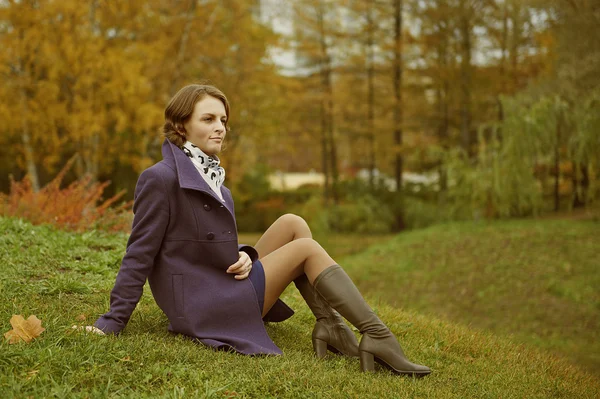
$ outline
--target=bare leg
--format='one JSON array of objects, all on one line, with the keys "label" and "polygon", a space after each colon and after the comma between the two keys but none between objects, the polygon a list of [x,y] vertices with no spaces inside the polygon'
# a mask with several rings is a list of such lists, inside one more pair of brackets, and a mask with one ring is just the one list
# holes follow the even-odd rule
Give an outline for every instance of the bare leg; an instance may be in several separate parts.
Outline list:
[{"label": "bare leg", "polygon": [[331,345],[334,351],[339,351],[350,356],[360,355],[362,371],[374,371],[374,360],[381,362],[396,373],[423,376],[432,372],[428,367],[412,363],[406,358],[396,338],[391,332],[375,315],[344,271],[311,236],[310,230],[302,218],[289,214],[281,217],[268,229],[255,246],[258,252],[265,271],[265,296],[263,316],[267,313],[286,287],[298,277],[303,276],[305,290],[309,287],[318,293],[316,297],[325,298],[317,303],[307,300],[308,306],[322,307],[318,313],[311,307],[316,316],[322,312],[323,304],[331,305],[343,315],[364,334],[359,349],[355,337],[336,312],[330,313],[326,312],[322,319],[317,316],[317,323],[313,332],[313,346],[318,357],[323,357]]},{"label": "bare leg", "polygon": [[[334,261],[312,238],[312,234],[306,222],[301,218],[292,214],[286,214],[273,223],[260,239],[255,247],[259,253],[265,272],[265,299],[263,317],[292,280],[316,318],[316,323],[312,333],[313,346],[317,357],[321,358],[326,356],[328,350],[348,356],[358,356],[358,343],[355,336],[342,319],[314,290],[312,283],[316,275],[320,274],[324,267],[332,265]],[[310,281],[306,273],[311,274]]]},{"label": "bare leg", "polygon": [[[304,259],[297,259],[291,262],[296,263],[293,268],[288,266],[289,260],[285,261],[283,265],[279,264],[280,260],[276,258],[266,259],[270,254],[295,240],[306,239],[312,241],[312,233],[308,225],[304,219],[294,214],[285,214],[277,219],[265,232],[254,246],[258,253],[265,271],[265,300],[263,312],[263,316],[267,313],[288,285],[297,277],[304,273],[303,265]],[[300,250],[299,254],[301,258],[301,247],[312,244],[301,244],[297,246]],[[280,257],[286,257],[286,254],[280,254]],[[319,245],[315,241],[313,245]],[[284,252],[288,253],[289,249]]]},{"label": "bare leg", "polygon": [[275,250],[296,239],[303,238],[312,238],[312,234],[308,225],[303,218],[293,214],[285,214],[277,219],[265,232],[258,241],[254,247],[259,254],[259,258],[262,258]]},{"label": "bare leg", "polygon": [[264,303],[263,316],[267,313],[288,285],[295,279],[304,273],[311,284],[318,275],[328,267],[336,263],[318,243],[310,238],[299,238],[280,247],[261,259],[265,273],[265,298]]}]

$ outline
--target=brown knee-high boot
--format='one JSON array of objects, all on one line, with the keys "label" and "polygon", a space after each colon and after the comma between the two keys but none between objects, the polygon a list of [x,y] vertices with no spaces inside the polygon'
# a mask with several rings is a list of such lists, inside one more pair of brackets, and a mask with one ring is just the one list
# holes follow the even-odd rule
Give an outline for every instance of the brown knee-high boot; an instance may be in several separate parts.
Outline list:
[{"label": "brown knee-high boot", "polygon": [[363,335],[359,347],[361,367],[363,371],[374,371],[374,360],[397,373],[418,376],[428,375],[432,371],[425,366],[412,363],[406,357],[396,338],[389,329],[375,314],[371,308],[366,302],[350,278],[339,265],[333,265],[324,270],[314,281],[314,288],[329,304],[358,329]]},{"label": "brown knee-high boot", "polygon": [[344,355],[358,357],[358,342],[354,334],[336,311],[332,309],[326,301],[316,292],[304,274],[293,281],[316,318],[316,323],[312,333],[313,348],[318,358],[325,357],[328,349],[335,353],[340,353]]}]

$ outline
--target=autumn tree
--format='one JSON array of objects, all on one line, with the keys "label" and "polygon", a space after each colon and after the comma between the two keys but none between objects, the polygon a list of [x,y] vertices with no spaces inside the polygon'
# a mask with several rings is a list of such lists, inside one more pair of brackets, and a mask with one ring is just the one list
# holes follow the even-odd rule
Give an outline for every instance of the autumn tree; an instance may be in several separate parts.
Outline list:
[{"label": "autumn tree", "polygon": [[[533,0],[531,4],[547,23],[543,38],[548,44],[547,49],[550,56],[550,61],[541,78],[533,89],[538,96],[559,97],[564,105],[560,133],[564,139],[562,148],[564,161],[571,162],[572,206],[581,206],[598,197],[597,187],[600,174],[598,167],[598,149],[599,145],[598,132],[598,92],[600,88],[600,34],[597,28],[600,18],[600,8],[595,1],[577,0],[567,2],[553,1],[543,3]],[[559,179],[560,169],[555,165],[555,180]],[[558,203],[558,193],[555,189],[555,208]]]},{"label": "autumn tree", "polygon": [[300,0],[294,3],[294,22],[296,26],[294,38],[296,56],[299,63],[298,67],[306,77],[307,91],[316,91],[315,95],[320,103],[320,132],[317,132],[321,146],[321,167],[325,176],[324,193],[325,201],[333,200],[334,203],[338,201],[338,182],[339,178],[336,139],[336,129],[334,113],[334,69],[339,61],[336,57],[334,42],[339,31],[339,16],[336,1],[330,0]]},{"label": "autumn tree", "polygon": [[[57,83],[48,78],[49,60],[51,56],[51,49],[44,45],[45,37],[51,33],[45,21],[49,18],[39,0],[30,0],[21,2],[11,2],[0,4],[0,45],[3,49],[0,56],[4,84],[1,86],[2,108],[5,123],[3,137],[10,137],[9,142],[15,137],[18,144],[14,146],[14,153],[23,155],[25,168],[36,191],[40,189],[39,167],[50,161],[55,149],[60,145],[56,127],[56,117],[61,107],[53,101],[45,107],[45,99],[55,97],[60,89]],[[40,154],[35,150],[40,148],[46,149]]]},{"label": "autumn tree", "polygon": [[75,154],[79,159],[79,174],[90,174],[93,179],[115,177],[130,189],[136,174],[160,158],[162,111],[170,96],[184,84],[206,80],[222,88],[228,95],[233,105],[232,124],[234,128],[229,141],[231,179],[244,158],[241,154],[253,149],[239,145],[242,134],[250,144],[253,138],[272,135],[279,131],[278,126],[260,115],[270,111],[271,104],[280,104],[268,95],[268,86],[276,84],[279,78],[274,65],[263,62],[268,49],[277,39],[271,30],[255,18],[256,1],[135,1],[120,3],[91,0],[82,1],[29,0],[1,2],[0,7],[0,42],[4,50],[0,56],[0,71],[4,78],[0,90],[1,101],[0,112],[4,115],[15,115],[4,126],[6,143],[19,139],[15,150],[36,187],[49,179],[56,167]]}]

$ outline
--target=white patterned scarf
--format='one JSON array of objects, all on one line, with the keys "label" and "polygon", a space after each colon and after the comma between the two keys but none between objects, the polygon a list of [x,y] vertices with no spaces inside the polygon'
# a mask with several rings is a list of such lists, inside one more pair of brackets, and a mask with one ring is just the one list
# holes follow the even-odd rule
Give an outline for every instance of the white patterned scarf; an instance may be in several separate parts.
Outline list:
[{"label": "white patterned scarf", "polygon": [[186,141],[183,146],[182,150],[190,159],[200,174],[222,201],[224,200],[220,190],[225,178],[225,172],[224,168],[220,166],[220,160],[216,155],[210,156],[206,155],[200,148],[188,141]]}]

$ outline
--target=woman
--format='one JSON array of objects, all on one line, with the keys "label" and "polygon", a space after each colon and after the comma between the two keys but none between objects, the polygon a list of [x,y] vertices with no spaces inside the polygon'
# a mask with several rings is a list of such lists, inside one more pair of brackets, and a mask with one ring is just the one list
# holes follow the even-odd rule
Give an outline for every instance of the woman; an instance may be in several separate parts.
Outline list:
[{"label": "woman", "polygon": [[[302,218],[290,214],[282,216],[267,230],[254,247],[237,244],[237,232],[232,198],[229,190],[223,185],[225,174],[218,157],[228,130],[229,104],[224,94],[212,85],[190,85],[183,88],[171,99],[165,111],[163,160],[143,172],[138,181],[135,192],[133,225],[126,252],[111,295],[110,311],[97,320],[93,326],[105,333],[119,333],[126,325],[142,293],[144,283],[148,278],[154,299],[170,320],[169,330],[187,335],[215,348],[229,348],[244,354],[281,354],[281,350],[271,341],[264,327],[264,321],[283,321],[294,313],[278,298],[292,280],[317,319],[312,335],[313,345],[318,357],[324,357],[328,349],[349,356],[359,356],[363,372],[373,370],[375,360],[399,374],[424,375],[431,373],[429,368],[409,362],[393,334],[377,317],[344,271],[312,237],[310,229]],[[363,335],[360,345],[339,314],[355,325]]]}]

